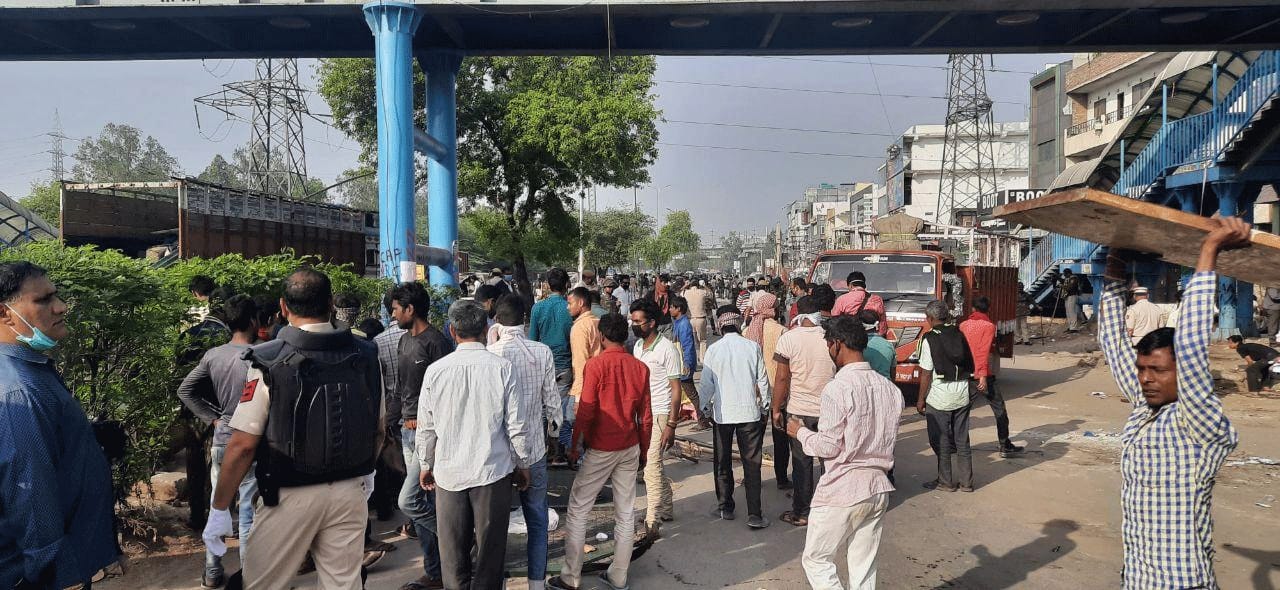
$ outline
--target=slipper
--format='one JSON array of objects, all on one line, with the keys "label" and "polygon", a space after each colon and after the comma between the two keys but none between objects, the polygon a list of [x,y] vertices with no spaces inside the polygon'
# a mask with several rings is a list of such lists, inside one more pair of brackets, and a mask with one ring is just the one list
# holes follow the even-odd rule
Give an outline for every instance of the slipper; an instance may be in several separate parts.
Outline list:
[{"label": "slipper", "polygon": [[807,518],[803,517],[797,516],[791,511],[786,511],[779,516],[779,520],[798,527],[806,526],[808,523]]}]

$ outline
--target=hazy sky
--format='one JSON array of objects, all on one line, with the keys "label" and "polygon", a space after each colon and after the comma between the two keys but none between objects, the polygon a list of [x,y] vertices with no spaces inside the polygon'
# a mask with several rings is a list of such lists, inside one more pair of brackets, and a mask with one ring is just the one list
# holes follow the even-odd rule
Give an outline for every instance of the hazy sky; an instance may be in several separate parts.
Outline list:
[{"label": "hazy sky", "polygon": [[[655,92],[666,123],[660,123],[660,156],[651,171],[653,185],[638,189],[600,189],[599,208],[638,200],[645,211],[688,208],[699,231],[713,239],[730,230],[757,232],[783,219],[783,208],[810,186],[823,182],[880,181],[876,170],[892,137],[914,124],[941,123],[945,113],[946,77],[944,56],[828,56],[759,58],[660,57]],[[197,175],[217,153],[226,155],[248,140],[248,127],[201,107],[199,128],[192,98],[217,90],[224,83],[253,77],[252,60],[211,60],[207,61],[0,63],[0,80],[5,80],[0,105],[0,190],[16,198],[26,195],[32,182],[50,178],[50,138],[56,108],[66,135],[75,139],[96,135],[107,122],[128,123],[157,138],[189,174]],[[997,121],[1026,120],[1030,73],[1067,58],[1063,55],[996,56],[987,82]],[[305,127],[309,174],[330,182],[343,170],[354,165],[359,148],[341,132],[310,120]],[[299,64],[304,77],[314,87],[314,60]],[[315,113],[329,112],[322,99],[313,95],[310,102]],[[65,141],[65,150],[72,155],[78,142]]]}]

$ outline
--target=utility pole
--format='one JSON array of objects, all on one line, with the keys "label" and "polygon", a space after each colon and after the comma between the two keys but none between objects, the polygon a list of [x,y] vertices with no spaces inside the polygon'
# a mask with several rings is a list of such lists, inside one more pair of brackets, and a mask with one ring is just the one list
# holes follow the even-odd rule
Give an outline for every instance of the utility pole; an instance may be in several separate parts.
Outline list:
[{"label": "utility pole", "polygon": [[975,212],[979,207],[983,197],[996,192],[996,175],[994,157],[994,127],[992,115],[992,101],[986,93],[984,54],[950,54],[949,59],[949,76],[948,103],[939,195],[935,223],[959,226],[957,212]]},{"label": "utility pole", "polygon": [[52,180],[56,182],[61,181],[65,179],[65,154],[62,140],[67,139],[63,132],[59,112],[55,108],[55,113],[54,130],[47,134],[51,139],[51,148],[49,151],[52,157],[51,166]]},{"label": "utility pole", "polygon": [[[300,84],[296,59],[260,59],[255,61],[255,79],[224,84],[222,90],[195,98],[195,103],[221,111],[227,118],[249,123],[251,130],[249,146],[249,169],[245,172],[248,179],[248,188],[281,196],[303,196],[307,178],[305,149],[302,121],[304,115],[311,116]],[[250,110],[247,118],[239,111]],[[199,127],[199,113],[197,109],[197,123]]]}]

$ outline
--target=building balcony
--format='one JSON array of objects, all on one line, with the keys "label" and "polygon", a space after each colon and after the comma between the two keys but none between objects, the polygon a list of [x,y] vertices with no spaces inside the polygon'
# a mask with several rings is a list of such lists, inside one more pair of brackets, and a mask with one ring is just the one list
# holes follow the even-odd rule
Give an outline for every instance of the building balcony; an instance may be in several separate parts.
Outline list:
[{"label": "building balcony", "polygon": [[1116,110],[1071,126],[1065,131],[1064,150],[1064,155],[1076,161],[1094,156],[1114,138],[1118,132],[1124,128],[1123,122],[1133,114],[1133,106],[1129,105],[1122,110]]}]

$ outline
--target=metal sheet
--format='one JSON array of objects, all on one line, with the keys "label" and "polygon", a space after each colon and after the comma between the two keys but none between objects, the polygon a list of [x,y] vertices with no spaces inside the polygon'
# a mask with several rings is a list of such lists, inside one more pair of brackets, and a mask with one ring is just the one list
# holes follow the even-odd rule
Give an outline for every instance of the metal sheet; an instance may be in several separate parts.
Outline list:
[{"label": "metal sheet", "polygon": [[[1211,219],[1163,206],[1120,196],[1098,190],[1082,188],[1059,192],[1041,198],[998,207],[994,214],[1006,220],[1110,246],[1155,254],[1170,262],[1189,267],[1195,267],[1201,242],[1215,224]],[[1254,230],[1249,248],[1225,252],[1219,257],[1218,270],[1221,274],[1254,283],[1280,286],[1280,236]]]}]

